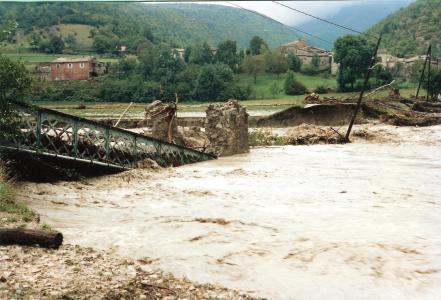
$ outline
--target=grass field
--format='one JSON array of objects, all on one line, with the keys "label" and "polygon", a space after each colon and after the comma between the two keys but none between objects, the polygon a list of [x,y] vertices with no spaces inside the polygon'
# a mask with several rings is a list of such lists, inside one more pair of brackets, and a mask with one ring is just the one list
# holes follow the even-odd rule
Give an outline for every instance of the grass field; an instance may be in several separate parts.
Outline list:
[{"label": "grass field", "polygon": [[[252,98],[258,99],[273,98],[285,97],[283,89],[284,82],[285,78],[285,74],[281,74],[278,78],[276,74],[266,74],[257,76],[256,84],[254,81],[254,76],[244,74],[240,74],[236,76],[237,83],[243,87],[249,87],[252,92]],[[309,89],[313,90],[319,86],[322,86],[333,89],[336,89],[336,81],[335,77],[326,78],[318,76],[310,76],[297,73],[295,75],[295,79],[299,81]],[[276,84],[277,88],[277,93],[273,93],[271,86]]]},{"label": "grass field", "polygon": [[[1,53],[5,56],[15,60],[19,60],[25,63],[29,64],[33,64],[41,62],[46,62],[51,61],[60,57],[74,58],[92,55],[87,53],[83,54],[74,55],[64,54],[50,54],[34,52],[24,52],[22,53]],[[106,62],[115,62],[119,59],[111,57],[105,57],[97,56],[99,60]]]},{"label": "grass field", "polygon": [[78,47],[84,51],[91,50],[93,42],[93,40],[90,36],[90,31],[95,28],[93,26],[77,24],[62,24],[58,26],[59,28],[60,33],[63,38],[66,38],[69,34],[73,34],[75,37]]},{"label": "grass field", "polygon": [[[86,103],[86,109],[78,109],[80,103],[66,102],[38,102],[37,105],[57,110],[70,114],[80,116],[87,118],[118,118],[127,107],[129,103],[112,103],[108,102],[90,103]],[[240,102],[247,107],[248,112],[252,115],[262,115],[272,113],[293,106],[301,106],[305,104],[304,99],[306,95],[292,96],[285,95],[277,98],[246,100]],[[196,102],[192,103],[185,103],[179,104],[178,112],[182,115],[192,116],[193,115],[200,115],[203,113],[210,102]],[[125,117],[136,118],[142,118],[144,114],[144,108],[149,103],[134,103],[128,111]],[[357,98],[358,93],[331,93],[320,95],[323,97],[348,98],[349,97]],[[400,89],[401,96],[408,97],[416,92],[414,88]],[[375,94],[376,97],[385,97],[388,93],[388,89]]]}]

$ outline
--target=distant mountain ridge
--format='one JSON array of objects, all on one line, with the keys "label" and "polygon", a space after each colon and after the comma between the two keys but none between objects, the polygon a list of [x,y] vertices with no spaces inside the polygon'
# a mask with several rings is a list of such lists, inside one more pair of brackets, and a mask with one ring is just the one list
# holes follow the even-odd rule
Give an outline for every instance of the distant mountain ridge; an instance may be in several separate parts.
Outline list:
[{"label": "distant mountain ridge", "polygon": [[297,39],[298,35],[287,27],[257,15],[233,7],[209,4],[155,4],[133,3],[108,3],[69,2],[47,3],[0,3],[0,20],[12,16],[18,21],[20,30],[27,32],[31,30],[38,31],[55,25],[72,24],[82,24],[98,28],[119,26],[121,30],[112,28],[112,34],[123,40],[127,40],[136,35],[143,37],[142,29],[149,29],[156,41],[164,41],[177,46],[185,46],[190,44],[207,42],[213,46],[224,40],[229,39],[237,41],[239,47],[244,48],[248,47],[249,40],[255,35],[259,35],[272,47]]},{"label": "distant mountain ridge", "polygon": [[[396,0],[394,1],[365,1],[357,2],[349,6],[342,7],[336,14],[326,18],[328,20],[362,32],[367,30],[392,13],[409,4],[416,0]],[[351,34],[352,32],[323,22],[318,20],[311,20],[311,21],[298,25],[298,28],[316,35],[331,42],[333,42],[339,37],[346,34]],[[313,38],[308,38],[308,41],[322,48],[331,49],[332,45]]]},{"label": "distant mountain ridge", "polygon": [[432,44],[432,50],[435,55],[441,56],[441,0],[417,0],[417,1],[389,16],[371,28],[368,32],[373,33],[383,33],[383,38],[382,47],[388,48],[391,53],[398,56],[422,55],[426,53],[429,44]]}]

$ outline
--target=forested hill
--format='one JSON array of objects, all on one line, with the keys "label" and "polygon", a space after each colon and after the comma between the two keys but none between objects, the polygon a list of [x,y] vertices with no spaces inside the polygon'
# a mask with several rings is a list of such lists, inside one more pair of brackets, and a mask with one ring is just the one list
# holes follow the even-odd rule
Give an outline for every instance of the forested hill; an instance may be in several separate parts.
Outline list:
[{"label": "forested hill", "polygon": [[368,31],[378,33],[383,31],[383,38],[382,47],[388,48],[393,54],[400,56],[405,56],[421,54],[425,54],[430,43],[435,54],[441,56],[441,0],[417,0],[417,1],[389,16]]},{"label": "forested hill", "polygon": [[[102,34],[109,40],[119,40],[118,44],[133,45],[141,40],[146,39],[167,42],[176,46],[184,46],[188,44],[207,42],[213,46],[224,40],[229,39],[237,41],[239,47],[247,47],[250,39],[255,35],[261,36],[269,45],[274,47],[299,37],[287,27],[251,13],[236,8],[217,5],[183,4],[154,4],[132,3],[87,3],[83,2],[75,3],[0,3],[0,19],[13,18],[18,21],[18,30],[24,35],[34,32],[46,32],[53,25],[87,25],[94,30],[93,34]],[[66,31],[70,27],[65,27]]]},{"label": "forested hill", "polygon": [[[415,0],[398,0],[388,1],[384,0],[382,1],[358,1],[342,8],[334,15],[327,17],[328,20],[362,31],[368,30],[370,28],[387,16],[403,7],[408,5]],[[312,33],[333,42],[340,36],[351,33],[348,31],[317,20],[312,20],[298,26],[299,28]],[[318,40],[314,42],[319,46],[325,48],[331,48],[333,46]]]}]

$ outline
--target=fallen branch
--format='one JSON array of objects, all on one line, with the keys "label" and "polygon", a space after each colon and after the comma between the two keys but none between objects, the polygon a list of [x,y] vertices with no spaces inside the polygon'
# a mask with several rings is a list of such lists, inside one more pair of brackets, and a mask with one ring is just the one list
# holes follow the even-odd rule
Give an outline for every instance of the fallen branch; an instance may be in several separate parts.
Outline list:
[{"label": "fallen branch", "polygon": [[133,102],[130,102],[130,104],[128,106],[121,115],[120,117],[114,126],[115,127],[117,127],[119,124],[121,120],[131,106],[132,106]]},{"label": "fallen branch", "polygon": [[332,127],[329,128],[336,133],[343,139],[345,137],[341,134],[340,134],[338,130],[336,130]]},{"label": "fallen branch", "polygon": [[155,288],[159,289],[166,290],[176,295],[177,295],[177,292],[169,288],[162,286],[150,284],[145,283],[141,283],[142,287],[145,288]]},{"label": "fallen branch", "polygon": [[58,249],[63,241],[63,236],[60,232],[50,231],[35,230],[16,228],[14,229],[0,229],[0,245],[14,245],[12,244],[31,246],[37,245],[41,247],[48,248],[53,248]]},{"label": "fallen branch", "polygon": [[394,85],[395,80],[394,80],[388,84],[381,86],[377,88],[371,92],[364,96],[366,98],[383,89],[387,87],[390,87],[393,83]]}]

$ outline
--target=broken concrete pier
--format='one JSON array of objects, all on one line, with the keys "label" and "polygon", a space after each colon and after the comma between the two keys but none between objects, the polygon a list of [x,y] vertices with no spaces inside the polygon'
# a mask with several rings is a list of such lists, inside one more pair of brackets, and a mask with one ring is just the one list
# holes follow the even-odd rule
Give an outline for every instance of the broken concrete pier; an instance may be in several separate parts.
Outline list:
[{"label": "broken concrete pier", "polygon": [[209,145],[207,151],[221,156],[225,156],[249,152],[248,135],[248,115],[246,111],[246,107],[239,104],[238,100],[230,100],[224,104],[210,104],[206,110],[205,131],[209,141]]}]

